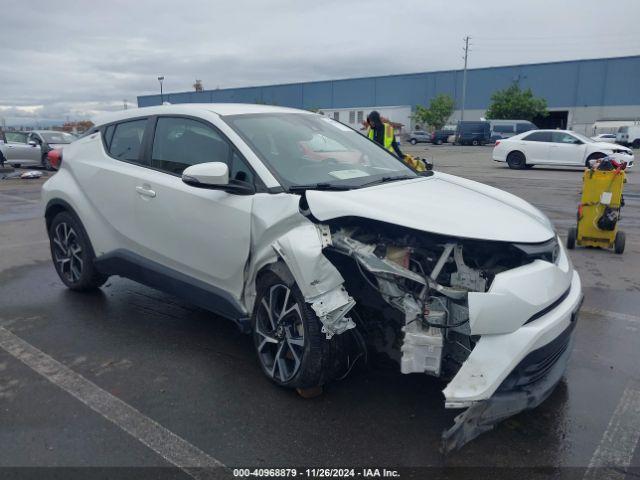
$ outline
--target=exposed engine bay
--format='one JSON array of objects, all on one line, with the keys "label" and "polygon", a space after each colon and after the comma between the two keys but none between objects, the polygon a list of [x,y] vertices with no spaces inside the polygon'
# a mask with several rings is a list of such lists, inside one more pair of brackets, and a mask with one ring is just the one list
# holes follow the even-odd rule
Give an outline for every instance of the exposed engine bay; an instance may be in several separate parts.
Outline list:
[{"label": "exposed engine bay", "polygon": [[[553,262],[557,253],[557,245],[555,241],[535,246],[450,238],[388,226],[381,226],[377,233],[370,223],[365,226],[355,219],[352,225],[331,226],[331,247],[324,252],[333,260],[340,262],[331,252],[337,252],[353,260],[358,275],[348,272],[344,279],[348,290],[356,299],[358,316],[366,319],[367,329],[375,328],[375,317],[388,313],[388,308],[379,308],[380,298],[399,314],[397,338],[391,338],[391,348],[400,344],[400,358],[383,347],[391,357],[399,361],[402,373],[424,372],[434,376],[447,378],[456,372],[472,350],[476,340],[470,330],[468,292],[486,292],[496,274],[541,259]],[[395,231],[397,237],[388,234]]]}]

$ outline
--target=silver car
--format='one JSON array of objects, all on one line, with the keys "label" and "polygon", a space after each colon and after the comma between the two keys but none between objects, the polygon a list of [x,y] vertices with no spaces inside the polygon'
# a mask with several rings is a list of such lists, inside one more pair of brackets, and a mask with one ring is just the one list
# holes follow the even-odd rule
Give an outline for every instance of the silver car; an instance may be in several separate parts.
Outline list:
[{"label": "silver car", "polygon": [[36,142],[28,139],[29,133],[23,132],[18,132],[8,131],[3,133],[7,142],[0,144],[0,148],[5,158],[5,162],[10,165],[16,167],[23,165],[42,165],[42,149]]},{"label": "silver car", "polygon": [[69,133],[51,130],[36,130],[28,133],[28,145],[34,145],[40,149],[40,160],[38,164],[50,170],[52,169],[46,154],[52,150],[59,149],[63,149],[64,147],[77,139],[77,137]]}]

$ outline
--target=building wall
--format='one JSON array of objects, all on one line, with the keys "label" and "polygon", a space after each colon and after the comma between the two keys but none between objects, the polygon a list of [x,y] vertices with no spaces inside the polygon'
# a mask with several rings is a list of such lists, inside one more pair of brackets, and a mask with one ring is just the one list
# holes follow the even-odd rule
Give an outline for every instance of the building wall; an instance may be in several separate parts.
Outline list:
[{"label": "building wall", "polygon": [[[640,78],[640,56],[625,57],[473,69],[468,71],[465,119],[474,119],[477,112],[483,112],[489,106],[491,94],[517,80],[523,88],[531,88],[536,96],[546,98],[549,109],[574,111],[572,116],[578,125],[606,118],[614,119],[613,115],[625,115],[619,119],[640,119],[640,89],[637,85]],[[172,103],[199,102],[228,102],[272,104],[314,110],[384,107],[426,105],[438,94],[447,94],[455,98],[457,111],[461,106],[462,70],[443,71],[265,86],[171,93],[164,95],[164,100]],[[137,97],[139,107],[161,104],[160,94]]]}]

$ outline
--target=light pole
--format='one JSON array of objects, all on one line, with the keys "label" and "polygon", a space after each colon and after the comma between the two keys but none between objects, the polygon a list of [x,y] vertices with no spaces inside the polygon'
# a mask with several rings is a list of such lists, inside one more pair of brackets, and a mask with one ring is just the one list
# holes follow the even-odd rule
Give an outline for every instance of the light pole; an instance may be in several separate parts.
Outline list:
[{"label": "light pole", "polygon": [[162,104],[164,103],[163,96],[163,86],[164,76],[158,76],[157,78],[160,84],[161,103]]},{"label": "light pole", "polygon": [[466,100],[467,71],[467,66],[469,47],[469,36],[464,37],[465,44],[464,49],[464,64],[463,79],[462,94],[461,117],[461,121],[464,121],[465,106]]}]

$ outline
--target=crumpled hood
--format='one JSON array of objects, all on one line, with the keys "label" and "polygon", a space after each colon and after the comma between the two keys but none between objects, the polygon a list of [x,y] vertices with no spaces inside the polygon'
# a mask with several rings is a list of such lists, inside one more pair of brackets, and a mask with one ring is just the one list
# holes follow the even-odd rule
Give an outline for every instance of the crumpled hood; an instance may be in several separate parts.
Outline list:
[{"label": "crumpled hood", "polygon": [[614,143],[597,141],[589,145],[593,146],[591,147],[596,147],[600,149],[612,149],[631,152],[630,148]]},{"label": "crumpled hood", "polygon": [[345,191],[326,191],[310,190],[305,193],[311,214],[321,221],[342,217],[361,217],[398,225],[417,230],[456,237],[524,243],[537,243],[547,241],[555,235],[552,225],[544,214],[527,202],[506,192],[480,183],[441,173],[436,173],[432,176],[383,184],[370,187]]}]

